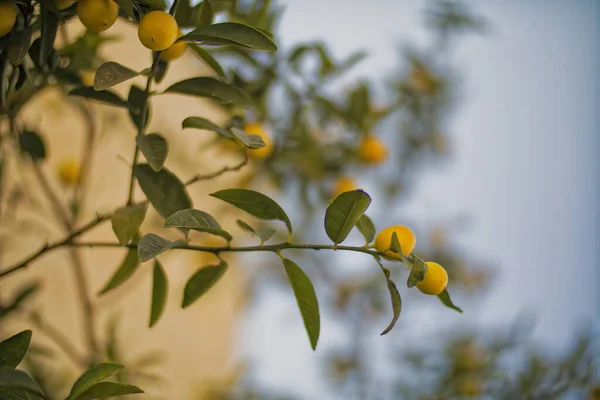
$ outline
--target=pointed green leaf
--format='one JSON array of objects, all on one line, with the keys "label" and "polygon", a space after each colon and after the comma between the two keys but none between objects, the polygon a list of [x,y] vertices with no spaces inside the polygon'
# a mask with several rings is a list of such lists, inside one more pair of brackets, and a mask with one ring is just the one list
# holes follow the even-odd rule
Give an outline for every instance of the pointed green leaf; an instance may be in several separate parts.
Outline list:
[{"label": "pointed green leaf", "polygon": [[407,282],[407,286],[410,288],[415,286],[422,282],[424,278],[427,271],[427,264],[419,257],[413,254],[411,254],[410,258],[412,262],[412,266],[411,267]]},{"label": "pointed green leaf", "polygon": [[[135,126],[139,129],[145,119],[145,124],[144,128],[147,127],[150,121],[151,104],[148,101],[148,96],[146,91],[135,85],[131,85],[130,91],[128,95],[127,106],[129,110],[130,117]],[[146,112],[147,116],[142,115],[143,108],[146,103],[148,103],[146,106]]]},{"label": "pointed green leaf", "polygon": [[115,62],[109,61],[111,62],[106,62],[101,65],[96,72],[94,78],[94,89],[98,91],[108,89],[118,84],[138,76],[139,73]]},{"label": "pointed green leaf", "polygon": [[124,369],[123,365],[116,363],[108,363],[104,362],[95,364],[81,375],[74,384],[67,399],[68,400],[85,399],[82,395],[86,391],[105,379]]},{"label": "pointed green leaf", "polygon": [[210,68],[219,75],[222,79],[227,79],[226,75],[224,71],[216,59],[205,49],[201,47],[195,43],[189,43],[189,47],[191,48],[193,52],[204,64]]},{"label": "pointed green leaf", "polygon": [[357,223],[370,204],[371,200],[368,194],[361,190],[346,192],[339,195],[331,204],[326,211],[325,220],[325,229],[328,236],[336,245],[344,241],[352,229]]},{"label": "pointed green leaf", "polygon": [[153,279],[152,298],[150,318],[149,327],[152,328],[159,320],[165,308],[168,290],[168,280],[165,272],[162,266],[158,260],[155,260],[153,272]]},{"label": "pointed green leaf", "polygon": [[264,148],[266,145],[262,138],[258,135],[253,134],[249,134],[240,129],[234,128],[229,129],[237,139],[247,148],[253,150]]},{"label": "pointed green leaf", "polygon": [[244,230],[259,238],[262,244],[270,239],[276,232],[276,230],[271,228],[255,229],[251,226],[245,222],[239,219],[235,220],[239,226]]},{"label": "pointed green leaf", "polygon": [[45,65],[54,51],[54,44],[58,28],[58,16],[48,8],[48,3],[41,4],[41,44],[39,57],[40,64]]},{"label": "pointed green leaf", "polygon": [[216,77],[197,77],[178,82],[166,89],[164,93],[177,93],[201,97],[207,97],[227,104],[232,103],[249,106],[253,105],[251,98],[242,90]]},{"label": "pointed green leaf", "polygon": [[301,268],[290,259],[283,259],[285,269],[293,289],[296,300],[313,350],[317,349],[316,348],[320,333],[320,317],[318,301],[314,288],[310,279]]},{"label": "pointed green leaf", "polygon": [[400,257],[404,265],[405,269],[410,270],[413,268],[413,263],[409,257],[408,257],[402,252],[400,243],[399,242],[396,232],[393,232],[391,240],[390,249],[392,251],[400,255]]},{"label": "pointed green leaf", "polygon": [[147,204],[140,204],[138,205],[133,205],[120,208],[115,211],[111,218],[112,228],[121,245],[125,245],[131,241],[134,237],[145,218],[148,208]]},{"label": "pointed green leaf", "polygon": [[44,142],[40,135],[35,132],[26,130],[21,133],[19,137],[19,140],[22,152],[29,155],[35,161],[44,160],[46,156],[46,150]]},{"label": "pointed green leaf", "polygon": [[226,22],[200,27],[185,35],[179,41],[198,42],[210,45],[235,45],[255,50],[266,51],[277,51],[277,46],[274,41],[258,29],[243,24],[231,22]]},{"label": "pointed green leaf", "polygon": [[182,182],[173,174],[168,169],[164,168],[158,172],[153,171],[151,167],[147,164],[139,164],[134,167],[134,173],[142,190],[150,202],[163,218],[167,218],[178,211],[185,209],[192,208],[192,203],[188,194]]},{"label": "pointed green leaf", "polygon": [[134,4],[133,0],[115,0],[119,7],[119,9],[124,11],[128,17],[134,19],[135,15],[134,14]]},{"label": "pointed green leaf", "polygon": [[150,233],[143,236],[138,244],[138,257],[141,262],[147,261],[153,258],[174,247],[184,245],[184,240],[179,240],[172,242],[159,236],[155,234]]},{"label": "pointed green leaf", "polygon": [[9,46],[7,50],[7,54],[10,61],[14,65],[20,65],[27,54],[31,43],[32,33],[32,28],[27,26],[23,31],[15,32],[9,36]]},{"label": "pointed green leaf", "polygon": [[0,342],[0,367],[16,368],[25,356],[30,344],[32,334],[32,330],[24,330]]},{"label": "pointed green leaf", "polygon": [[167,3],[163,0],[138,0],[139,2],[140,3],[154,10],[164,11],[167,7]]},{"label": "pointed green leaf", "polygon": [[202,296],[211,288],[215,285],[228,269],[228,265],[225,261],[221,261],[221,263],[217,265],[207,266],[200,268],[188,281],[185,286],[182,304],[182,308],[188,307]]},{"label": "pointed green leaf", "polygon": [[182,123],[182,129],[193,128],[202,130],[206,130],[213,131],[221,135],[230,139],[234,139],[233,133],[229,130],[221,127],[215,124],[207,119],[200,117],[187,117]]},{"label": "pointed green leaf", "polygon": [[170,227],[190,229],[223,237],[228,241],[232,240],[232,236],[222,228],[218,222],[209,213],[194,209],[185,209],[187,210],[182,210],[170,216],[165,222],[164,227],[168,228]]},{"label": "pointed green leaf", "polygon": [[376,230],[374,225],[371,219],[365,214],[363,214],[358,221],[356,225],[357,229],[358,229],[365,239],[367,244],[371,243],[374,239],[376,234]]},{"label": "pointed green leaf", "polygon": [[139,261],[137,251],[136,249],[129,249],[124,259],[119,267],[105,285],[98,295],[102,295],[114,289],[122,284],[128,280],[135,272],[139,266]]},{"label": "pointed green leaf", "polygon": [[116,94],[110,91],[97,91],[92,87],[83,87],[81,88],[74,89],[69,92],[69,95],[83,97],[88,99],[97,101],[104,104],[120,107],[127,108],[127,103],[123,100]]},{"label": "pointed green leaf", "polygon": [[212,24],[214,17],[214,12],[211,5],[209,1],[206,0],[199,4],[194,8],[199,8],[198,26],[204,26]]},{"label": "pointed green leaf", "polygon": [[152,134],[137,136],[136,141],[139,148],[144,155],[152,169],[157,172],[161,170],[166,160],[168,152],[168,142],[160,134],[152,133]]},{"label": "pointed green leaf", "polygon": [[135,386],[131,385],[109,382],[100,382],[90,388],[75,399],[73,400],[87,400],[102,399],[130,394],[144,393],[141,389]]},{"label": "pointed green leaf", "polygon": [[226,202],[258,218],[266,220],[280,220],[284,222],[290,233],[292,233],[292,227],[289,218],[283,209],[271,198],[259,192],[247,189],[225,189],[209,195]]},{"label": "pointed green leaf", "polygon": [[390,332],[396,323],[400,315],[402,306],[402,301],[398,290],[394,282],[390,278],[390,272],[380,264],[380,268],[381,268],[384,274],[386,281],[387,286],[390,293],[391,300],[393,311],[393,317],[391,321],[384,331],[380,335],[384,335]]},{"label": "pointed green leaf", "polygon": [[29,398],[28,394],[38,396],[44,399],[46,398],[45,394],[36,382],[26,372],[9,367],[0,367],[0,392],[4,389],[11,393],[16,394],[14,390],[21,390],[26,392],[27,398]]},{"label": "pointed green leaf", "polygon": [[453,303],[447,290],[445,289],[443,292],[436,296],[438,297],[438,298],[445,306],[454,310],[461,313],[463,312],[462,309],[457,306]]}]

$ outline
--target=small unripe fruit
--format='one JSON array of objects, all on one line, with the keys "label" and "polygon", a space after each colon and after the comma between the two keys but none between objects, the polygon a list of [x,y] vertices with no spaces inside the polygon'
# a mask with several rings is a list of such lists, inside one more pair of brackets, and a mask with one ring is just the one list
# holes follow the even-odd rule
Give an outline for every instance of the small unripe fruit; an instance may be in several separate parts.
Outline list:
[{"label": "small unripe fruit", "polygon": [[405,256],[409,256],[412,252],[416,244],[416,237],[412,231],[408,227],[399,225],[400,226],[391,226],[384,229],[376,236],[375,242],[375,246],[378,252],[383,253],[385,258],[393,260],[397,260],[401,258],[400,254],[394,252],[390,250],[393,233],[396,233],[402,252]]},{"label": "small unripe fruit", "polygon": [[446,271],[441,265],[434,262],[426,262],[428,268],[423,280],[423,281],[418,284],[417,287],[421,292],[427,295],[437,295],[444,291],[447,285],[448,281],[448,276]]},{"label": "small unripe fruit", "polygon": [[17,11],[15,6],[11,3],[0,3],[0,37],[5,36],[12,31],[16,23],[17,17]]},{"label": "small unripe fruit", "polygon": [[118,17],[118,11],[119,9],[117,3],[112,0],[79,0],[77,6],[77,14],[82,24],[92,31],[97,32],[102,32],[110,28],[116,21]]},{"label": "small unripe fruit", "polygon": [[172,46],[178,37],[179,31],[177,23],[174,17],[168,13],[163,11],[152,11],[144,16],[141,21],[138,28],[138,35],[141,43],[150,50],[157,51],[165,50]]},{"label": "small unripe fruit", "polygon": [[[182,41],[183,42],[177,42],[172,45],[168,48],[162,52],[160,58],[164,61],[172,61],[178,59],[183,56],[183,55],[187,49],[187,43]],[[178,39],[184,35],[179,31]]]},{"label": "small unripe fruit", "polygon": [[261,137],[265,143],[265,147],[258,149],[249,151],[250,156],[256,159],[263,160],[267,158],[273,153],[274,145],[270,136],[266,129],[259,123],[247,123],[244,127],[244,131],[249,134],[257,135]]},{"label": "small unripe fruit", "polygon": [[61,182],[65,185],[72,185],[77,183],[79,179],[80,171],[80,166],[78,161],[73,159],[66,159],[61,162],[58,167],[58,177]]},{"label": "small unripe fruit", "polygon": [[374,165],[379,164],[383,162],[387,159],[387,149],[383,143],[376,137],[371,135],[368,135],[363,138],[359,144],[358,151],[358,155],[361,160],[366,163]]}]

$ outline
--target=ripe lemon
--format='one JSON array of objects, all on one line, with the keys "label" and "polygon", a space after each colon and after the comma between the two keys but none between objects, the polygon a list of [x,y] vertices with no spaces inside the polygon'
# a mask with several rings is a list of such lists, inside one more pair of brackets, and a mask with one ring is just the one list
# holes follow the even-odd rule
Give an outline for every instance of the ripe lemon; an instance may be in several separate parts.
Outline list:
[{"label": "ripe lemon", "polygon": [[16,23],[17,17],[16,7],[11,3],[0,3],[0,37],[4,36],[11,32],[14,27]]},{"label": "ripe lemon", "polygon": [[77,6],[77,13],[82,24],[92,31],[97,32],[103,32],[112,26],[116,21],[118,17],[118,5],[112,0],[79,0]]},{"label": "ripe lemon", "polygon": [[343,176],[338,179],[335,183],[333,192],[335,197],[339,196],[342,193],[350,191],[356,190],[356,185],[352,178],[345,176]]},{"label": "ripe lemon", "polygon": [[61,182],[66,185],[72,185],[78,182],[80,173],[80,166],[78,161],[74,159],[64,159],[58,166],[58,177]]},{"label": "ripe lemon", "polygon": [[429,295],[437,295],[441,293],[446,287],[448,282],[448,276],[446,270],[440,265],[434,262],[426,262],[428,268],[424,278],[422,282],[417,285],[417,288],[423,293]]},{"label": "ripe lemon", "polygon": [[[164,61],[172,61],[178,59],[183,56],[183,55],[187,49],[187,42],[176,42],[168,48],[162,52],[160,58]],[[183,37],[183,33],[179,32],[177,38]]]},{"label": "ripe lemon", "polygon": [[179,33],[177,22],[169,13],[162,11],[152,11],[144,16],[141,21],[138,28],[138,35],[141,42],[145,47],[154,51],[160,51],[165,50],[172,46],[177,38]]},{"label": "ripe lemon", "polygon": [[413,232],[408,227],[399,225],[397,226],[391,226],[384,229],[376,236],[375,245],[377,251],[385,253],[384,257],[388,259],[396,260],[400,259],[400,255],[390,250],[393,233],[396,233],[402,252],[405,256],[409,256],[412,252],[416,244],[416,238]]},{"label": "ripe lemon", "polygon": [[247,123],[244,128],[244,131],[249,134],[259,135],[263,140],[265,142],[266,146],[260,149],[251,150],[249,155],[256,159],[263,160],[267,158],[273,153],[274,145],[269,134],[265,128],[261,124],[257,123]]},{"label": "ripe lemon", "polygon": [[58,10],[63,10],[68,8],[75,3],[75,0],[55,0],[55,3]]},{"label": "ripe lemon", "polygon": [[363,138],[359,144],[358,151],[359,158],[363,161],[368,164],[379,164],[383,162],[387,159],[387,149],[383,143],[376,137],[371,135],[368,135]]}]

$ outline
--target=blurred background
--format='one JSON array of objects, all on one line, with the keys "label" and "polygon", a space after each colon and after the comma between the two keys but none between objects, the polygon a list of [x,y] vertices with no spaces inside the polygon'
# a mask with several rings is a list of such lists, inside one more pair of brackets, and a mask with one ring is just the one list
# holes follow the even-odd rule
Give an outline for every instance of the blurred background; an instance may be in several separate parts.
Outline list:
[{"label": "blurred background", "polygon": [[[382,273],[370,257],[340,252],[288,252],[314,281],[321,308],[321,335],[317,351],[311,351],[289,284],[276,255],[226,256],[234,268],[222,282],[192,308],[180,311],[178,297],[188,276],[200,265],[213,262],[209,255],[161,255],[173,287],[164,319],[150,331],[146,324],[151,268],[142,268],[130,281],[96,302],[100,335],[106,358],[123,362],[132,372],[118,378],[139,385],[155,399],[591,399],[600,399],[599,351],[600,261],[600,188],[598,183],[600,110],[600,2],[594,0],[560,1],[370,1],[338,0],[222,1],[214,1],[216,20],[242,21],[274,33],[281,50],[275,55],[225,48],[210,49],[232,81],[247,91],[259,105],[255,111],[220,108],[206,102],[159,95],[154,105],[151,129],[161,131],[174,143],[166,166],[179,174],[211,170],[217,163],[235,164],[237,152],[209,133],[194,135],[180,130],[181,119],[198,114],[217,122],[258,123],[267,128],[275,144],[273,154],[252,158],[248,169],[194,186],[192,197],[236,235],[235,244],[256,243],[235,228],[238,216],[205,196],[220,188],[244,186],[260,190],[277,199],[291,216],[298,242],[329,243],[321,223],[326,206],[344,182],[367,191],[373,200],[368,213],[378,231],[389,225],[406,224],[417,234],[417,254],[446,266],[450,276],[449,290],[462,315],[442,306],[438,300],[405,287],[406,271],[399,264],[387,263],[403,297],[403,311],[395,328],[386,336],[379,335],[393,314]],[[79,365],[60,354],[53,332],[39,315],[56,322],[78,351],[85,351],[75,303],[64,289],[70,270],[43,268],[63,263],[67,252],[51,256],[28,275],[2,280],[0,299],[6,303],[35,278],[45,283],[20,312],[0,320],[2,335],[39,325],[27,366],[50,393],[64,393],[63,383],[78,375]],[[123,202],[135,130],[125,113],[103,105],[92,105],[99,138],[90,175],[88,201],[79,213],[82,222]],[[24,125],[44,126],[40,134],[54,146],[44,167],[57,189],[61,185],[55,171],[64,158],[83,155],[73,133],[86,124],[61,117],[56,104],[61,94],[49,93],[25,110]],[[3,265],[20,258],[58,232],[32,232],[26,210],[3,222]],[[138,71],[150,63],[129,25],[120,21],[111,33],[121,38],[101,45],[101,58],[118,61]],[[82,251],[93,294],[102,288],[125,253],[88,248]],[[188,51],[185,58],[171,66],[163,87],[188,76],[215,74]],[[386,149],[386,157],[370,161],[360,156],[363,137],[376,137]],[[84,239],[105,241],[114,235],[105,225]],[[163,224],[154,212],[141,230],[156,232]],[[80,25],[69,24],[67,39],[83,34]],[[347,244],[363,245],[361,234],[352,231]],[[68,70],[76,56],[64,51]],[[93,72],[94,62],[75,72]],[[209,243],[208,237],[197,235],[198,243]],[[8,222],[19,225],[18,236]],[[116,89],[126,97],[126,85]],[[273,241],[286,236],[279,231]],[[68,190],[60,200],[69,201]]]}]

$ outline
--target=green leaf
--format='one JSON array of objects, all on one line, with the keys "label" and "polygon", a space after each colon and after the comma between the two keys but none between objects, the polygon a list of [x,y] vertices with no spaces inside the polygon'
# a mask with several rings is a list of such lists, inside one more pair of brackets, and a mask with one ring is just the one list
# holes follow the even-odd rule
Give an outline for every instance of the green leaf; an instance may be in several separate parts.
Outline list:
[{"label": "green leaf", "polygon": [[226,75],[224,71],[216,59],[205,49],[194,43],[189,43],[189,48],[191,48],[193,52],[204,64],[210,68],[220,76],[224,79],[227,79]]},{"label": "green leaf", "polygon": [[206,293],[211,288],[215,285],[228,269],[228,264],[222,260],[220,264],[216,265],[202,267],[189,279],[185,286],[182,304],[182,308],[186,308]]},{"label": "green leaf", "polygon": [[214,12],[210,3],[208,0],[206,0],[199,4],[194,8],[200,8],[199,13],[198,21],[197,26],[204,26],[212,24],[214,17]]},{"label": "green leaf", "polygon": [[219,236],[224,238],[228,241],[232,241],[232,236],[222,228],[218,222],[209,214],[203,211],[194,209],[187,209],[176,212],[165,221],[164,227],[168,228],[172,227],[179,228],[191,229],[199,232],[203,232]]},{"label": "green leaf", "polygon": [[129,249],[124,259],[119,267],[105,285],[98,295],[102,295],[114,289],[122,284],[128,280],[135,272],[139,266],[139,261],[137,251],[136,249]]},{"label": "green leaf", "polygon": [[174,247],[179,246],[184,244],[184,240],[179,240],[172,242],[159,236],[155,234],[150,233],[143,236],[138,244],[138,257],[141,262],[147,261],[153,258]]},{"label": "green leaf", "polygon": [[251,226],[245,222],[237,218],[236,223],[244,230],[259,238],[261,241],[261,246],[265,242],[269,240],[276,232],[276,230],[271,228],[255,229]]},{"label": "green leaf", "polygon": [[56,37],[58,26],[58,18],[56,14],[48,9],[48,4],[41,4],[41,44],[39,57],[40,64],[46,64],[50,56],[54,51],[54,42]]},{"label": "green leaf", "polygon": [[90,388],[85,392],[76,398],[76,400],[84,400],[103,399],[122,395],[144,393],[141,389],[135,386],[131,385],[109,382],[100,382]]},{"label": "green leaf", "polygon": [[162,266],[158,260],[155,260],[153,272],[153,276],[152,299],[149,326],[151,328],[158,322],[165,308],[167,298],[168,286],[168,280],[165,272]]},{"label": "green leaf", "polygon": [[413,254],[411,254],[410,258],[412,262],[412,267],[411,267],[407,282],[407,286],[410,288],[415,286],[422,282],[424,278],[427,271],[427,264],[419,257]]},{"label": "green leaf", "polygon": [[398,290],[394,282],[390,278],[390,274],[389,270],[385,268],[380,264],[379,264],[385,277],[387,286],[390,294],[393,311],[393,317],[391,321],[384,331],[380,335],[384,335],[390,332],[396,323],[399,318],[401,312],[402,306],[402,301]]},{"label": "green leaf", "polygon": [[292,227],[289,218],[283,209],[271,198],[259,192],[247,189],[225,189],[209,195],[226,202],[258,218],[266,220],[279,220],[284,222],[289,232],[292,233]]},{"label": "green leaf", "polygon": [[152,133],[152,134],[137,136],[136,141],[139,148],[144,155],[152,169],[157,172],[162,169],[166,160],[168,152],[168,142],[160,134]]},{"label": "green leaf", "polygon": [[[146,92],[142,89],[135,85],[132,85],[129,93],[127,102],[127,106],[129,110],[130,117],[135,126],[139,129],[144,119],[144,115],[141,114],[145,104],[148,102],[148,96]],[[146,108],[147,116],[145,120],[146,122],[144,128],[146,128],[150,121],[150,104],[147,104]]]},{"label": "green leaf", "polygon": [[92,87],[83,87],[81,88],[74,89],[69,92],[69,95],[82,97],[100,102],[104,104],[120,107],[127,108],[127,103],[116,94],[110,91],[97,91]]},{"label": "green leaf", "polygon": [[458,312],[462,313],[463,311],[460,307],[456,306],[452,301],[448,292],[445,288],[444,291],[438,295],[437,296],[440,301],[447,307],[452,309]]},{"label": "green leaf", "polygon": [[117,209],[111,218],[112,228],[121,245],[125,245],[133,239],[144,220],[147,212],[148,207],[147,204],[141,204],[137,205],[131,205]]},{"label": "green leaf", "polygon": [[371,219],[365,214],[363,214],[358,221],[356,225],[357,229],[358,229],[365,239],[367,244],[371,243],[375,239],[376,230],[374,225]]},{"label": "green leaf", "polygon": [[140,3],[152,9],[153,10],[157,10],[162,11],[166,9],[167,5],[165,1],[163,0],[138,0],[139,2]]},{"label": "green leaf", "polygon": [[29,347],[32,335],[32,330],[24,330],[0,342],[0,367],[16,368],[25,356]]},{"label": "green leaf", "polygon": [[183,28],[196,27],[191,22],[192,12],[192,8],[190,5],[190,0],[181,0],[177,2],[175,10],[174,16],[179,27]]},{"label": "green leaf", "polygon": [[352,229],[358,222],[371,203],[371,199],[368,194],[361,190],[346,192],[339,195],[331,204],[328,208],[325,217],[325,229],[328,236],[336,245],[344,241]]},{"label": "green leaf", "polygon": [[178,82],[166,89],[164,93],[177,93],[194,96],[210,98],[227,104],[232,103],[249,106],[253,105],[251,98],[242,90],[216,77],[197,77]]},{"label": "green leaf", "polygon": [[361,128],[364,119],[370,107],[369,88],[365,83],[361,83],[358,88],[351,93],[350,98],[350,102],[347,113],[349,117],[357,123]]},{"label": "green leaf", "polygon": [[413,267],[413,264],[410,258],[408,257],[402,252],[400,243],[399,242],[396,232],[393,232],[392,235],[390,247],[390,250],[400,255],[405,268],[410,271]]},{"label": "green leaf", "polygon": [[97,363],[90,368],[81,375],[74,384],[66,400],[86,399],[82,394],[100,382],[125,368],[122,364],[114,363]]},{"label": "green leaf", "polygon": [[283,260],[285,268],[287,274],[294,292],[295,297],[313,350],[317,349],[316,348],[320,333],[320,317],[318,301],[312,282],[302,269],[290,259],[284,258]]},{"label": "green leaf", "polygon": [[44,160],[46,156],[46,150],[45,145],[40,135],[33,131],[27,131],[27,130],[20,133],[19,140],[22,152],[26,154],[29,154],[34,161]]},{"label": "green leaf", "polygon": [[247,148],[253,150],[264,148],[266,145],[262,138],[258,135],[253,134],[249,134],[240,129],[234,127],[230,129],[234,136]]},{"label": "green leaf", "polygon": [[204,118],[200,117],[187,117],[182,123],[182,129],[193,128],[203,130],[208,130],[213,131],[221,135],[230,139],[234,139],[234,135],[230,130],[223,128]]},{"label": "green leaf", "polygon": [[31,43],[32,33],[31,27],[27,27],[22,31],[13,33],[9,37],[9,43],[7,51],[8,57],[12,65],[20,65],[27,54]]},{"label": "green leaf", "polygon": [[163,218],[167,218],[178,211],[185,209],[192,208],[192,203],[188,194],[182,182],[173,174],[168,169],[164,168],[158,172],[153,171],[151,167],[147,164],[141,164],[134,167],[134,173],[142,190],[150,202]]},{"label": "green leaf", "polygon": [[258,29],[243,24],[231,22],[226,22],[200,27],[185,35],[179,41],[198,42],[210,45],[234,45],[260,51],[277,51],[277,46],[274,41]]},{"label": "green leaf", "polygon": [[118,5],[120,10],[123,10],[126,14],[130,18],[134,19],[135,15],[134,14],[134,4],[133,0],[114,0]]},{"label": "green leaf", "polygon": [[23,390],[28,394],[32,394],[41,397],[45,399],[46,397],[44,393],[37,383],[26,372],[8,367],[0,367],[0,389],[7,389],[15,394],[11,389],[16,390]]},{"label": "green leaf", "polygon": [[97,70],[94,77],[94,89],[98,91],[108,89],[118,84],[126,81],[138,76],[140,74],[118,63],[110,61],[102,64]]}]

